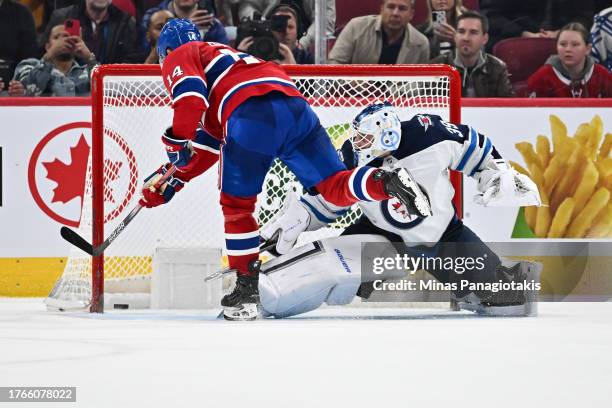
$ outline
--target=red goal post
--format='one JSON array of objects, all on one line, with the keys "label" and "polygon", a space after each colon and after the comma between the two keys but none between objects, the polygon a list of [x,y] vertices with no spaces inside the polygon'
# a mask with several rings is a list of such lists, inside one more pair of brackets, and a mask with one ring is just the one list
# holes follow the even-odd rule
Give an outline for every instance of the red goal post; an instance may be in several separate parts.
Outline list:
[{"label": "red goal post", "polygon": [[[131,197],[112,209],[114,216],[109,218],[108,200],[110,196],[108,175],[121,179],[116,175],[126,168],[137,165],[136,161],[119,169],[113,168],[113,161],[106,152],[110,138],[125,151],[138,156],[140,148],[150,144],[157,145],[162,131],[159,125],[152,131],[145,131],[146,126],[159,117],[167,118],[170,100],[164,90],[159,65],[101,65],[95,69],[92,79],[92,113],[91,208],[83,207],[83,219],[88,218],[86,211],[91,211],[91,236],[93,245],[97,246],[104,241],[106,223],[109,231],[114,229],[110,221],[121,219],[119,214],[132,208],[137,198],[135,192],[146,173],[155,169],[151,166],[139,170],[136,184],[128,182],[124,194]],[[446,65],[285,65],[285,70],[294,80],[321,119],[323,112],[333,118],[344,115],[339,123],[321,121],[336,143],[344,136],[332,135],[332,131],[345,132],[350,117],[368,104],[381,99],[388,100],[397,106],[399,111],[407,113],[401,119],[418,112],[430,112],[439,113],[450,122],[459,123],[461,112],[461,77],[455,69]],[[102,312],[105,275],[105,255],[100,255],[91,260],[91,302],[89,307],[91,312]],[[458,215],[462,216],[462,178],[458,172],[450,176],[456,191],[454,202]],[[280,201],[279,196],[264,198],[263,211],[273,211]],[[119,253],[115,257],[119,259],[146,257],[142,249],[132,253]],[[276,176],[276,185],[269,183],[279,191],[283,190],[286,176]],[[153,112],[150,119],[146,117],[139,122],[139,112],[162,109],[159,114]],[[115,249],[123,242],[118,239]]]}]

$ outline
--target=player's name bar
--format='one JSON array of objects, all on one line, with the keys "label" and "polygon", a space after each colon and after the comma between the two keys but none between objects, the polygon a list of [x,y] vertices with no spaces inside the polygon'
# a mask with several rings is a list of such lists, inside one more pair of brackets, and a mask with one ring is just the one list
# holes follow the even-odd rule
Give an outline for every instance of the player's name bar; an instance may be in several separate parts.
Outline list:
[{"label": "player's name bar", "polygon": [[0,387],[0,402],[76,402],[76,387],[57,387],[35,386],[21,387],[16,386],[12,387]]}]

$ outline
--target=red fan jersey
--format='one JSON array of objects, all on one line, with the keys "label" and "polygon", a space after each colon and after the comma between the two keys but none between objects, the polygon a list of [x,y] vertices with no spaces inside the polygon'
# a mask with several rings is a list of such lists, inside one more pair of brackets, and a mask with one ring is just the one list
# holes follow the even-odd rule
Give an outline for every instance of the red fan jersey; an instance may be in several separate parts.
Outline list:
[{"label": "red fan jersey", "polygon": [[541,67],[532,75],[528,78],[528,92],[530,97],[555,97],[578,98],[603,98],[612,97],[612,75],[602,66],[598,64],[594,64],[586,73],[583,79],[573,81],[558,70],[551,64],[546,64]]},{"label": "red fan jersey", "polygon": [[225,138],[225,125],[233,110],[250,97],[263,95],[277,90],[289,96],[298,96],[303,97],[296,87],[294,83],[276,63],[263,61],[248,54],[237,51],[225,45],[211,42],[189,42],[169,53],[162,66],[162,72],[164,83],[172,97],[174,114],[173,123],[174,136],[192,140],[199,123],[203,124],[204,129],[214,137],[221,141]]}]

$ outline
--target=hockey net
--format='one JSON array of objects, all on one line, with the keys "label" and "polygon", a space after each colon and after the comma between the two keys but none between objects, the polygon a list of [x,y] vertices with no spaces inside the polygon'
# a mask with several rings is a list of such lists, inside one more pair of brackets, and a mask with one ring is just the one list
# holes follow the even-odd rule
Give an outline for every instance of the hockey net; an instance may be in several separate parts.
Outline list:
[{"label": "hockey net", "polygon": [[[139,65],[108,65],[97,68],[92,84],[92,153],[88,165],[80,224],[77,232],[95,246],[104,240],[104,232],[111,232],[137,203],[144,179],[167,160],[159,137],[172,121],[171,105],[157,66]],[[103,292],[147,292],[155,247],[199,247],[222,248],[224,244],[223,223],[217,188],[217,167],[189,183],[173,200],[170,206],[144,210],[101,256],[92,258],[76,248],[71,251],[64,272],[47,300],[49,307],[63,309],[88,309],[95,312],[103,311]],[[451,122],[460,122],[460,82],[456,71],[444,65],[394,66],[354,66],[289,66],[287,71],[315,111],[337,148],[346,138],[349,125],[356,114],[366,106],[376,101],[387,100],[395,105],[401,118],[405,121],[417,113],[434,113]],[[262,194],[258,197],[257,218],[262,226],[279,210],[288,191],[302,192],[302,187],[282,163],[276,161],[266,177]],[[359,210],[355,208],[328,228],[310,235],[310,239],[336,235],[360,216]],[[461,212],[461,178],[455,173],[452,177],[456,189],[455,206]]]}]

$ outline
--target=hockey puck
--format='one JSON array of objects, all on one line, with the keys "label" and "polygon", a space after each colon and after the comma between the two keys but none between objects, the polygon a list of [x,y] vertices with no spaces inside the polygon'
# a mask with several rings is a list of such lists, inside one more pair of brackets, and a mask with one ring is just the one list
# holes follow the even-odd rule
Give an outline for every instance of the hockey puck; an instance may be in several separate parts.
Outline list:
[{"label": "hockey puck", "polygon": [[114,304],[113,307],[115,309],[128,309],[129,307],[129,305],[127,304]]}]

